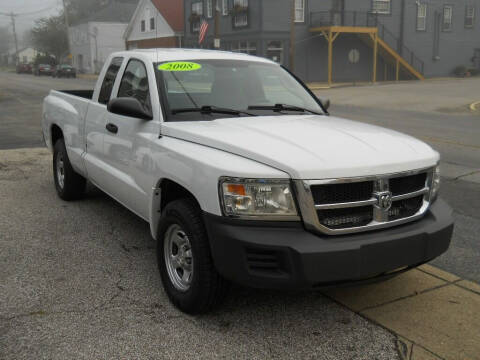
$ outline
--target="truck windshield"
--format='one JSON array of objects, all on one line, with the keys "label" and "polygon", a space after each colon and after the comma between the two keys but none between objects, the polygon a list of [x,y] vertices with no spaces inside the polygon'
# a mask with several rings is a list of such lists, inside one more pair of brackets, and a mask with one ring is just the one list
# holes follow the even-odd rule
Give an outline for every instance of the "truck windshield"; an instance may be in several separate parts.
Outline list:
[{"label": "truck windshield", "polygon": [[165,108],[168,121],[178,121],[209,120],[217,118],[259,115],[304,114],[323,114],[321,106],[300,83],[279,65],[252,61],[234,60],[189,60],[185,61],[165,62],[155,64],[159,87]]}]

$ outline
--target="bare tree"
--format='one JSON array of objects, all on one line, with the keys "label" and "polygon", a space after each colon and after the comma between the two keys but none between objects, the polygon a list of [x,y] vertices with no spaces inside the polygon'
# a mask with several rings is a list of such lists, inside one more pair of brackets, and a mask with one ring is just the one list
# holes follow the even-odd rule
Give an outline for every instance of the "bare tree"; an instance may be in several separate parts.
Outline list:
[{"label": "bare tree", "polygon": [[54,55],[58,62],[68,53],[68,44],[67,33],[63,14],[60,15],[44,18],[35,21],[35,25],[31,32],[34,46],[40,51],[46,54]]}]

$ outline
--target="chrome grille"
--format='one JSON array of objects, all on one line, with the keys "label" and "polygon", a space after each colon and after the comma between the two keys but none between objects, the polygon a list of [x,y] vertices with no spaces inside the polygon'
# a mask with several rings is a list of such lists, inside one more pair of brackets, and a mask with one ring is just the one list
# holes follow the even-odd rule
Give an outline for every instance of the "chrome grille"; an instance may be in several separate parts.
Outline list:
[{"label": "chrome grille", "polygon": [[370,199],[373,192],[373,182],[369,181],[364,182],[337,184],[329,184],[321,186],[312,186],[311,188],[312,194],[315,204],[322,204],[339,203],[351,201],[358,201]]},{"label": "chrome grille", "polygon": [[424,215],[430,204],[430,191],[433,174],[433,168],[418,170],[404,173],[358,178],[334,179],[319,181],[296,181],[300,208],[306,226],[323,233],[332,235],[372,230],[397,225],[417,219]]},{"label": "chrome grille", "polygon": [[414,192],[420,190],[426,186],[427,177],[427,173],[422,173],[403,177],[399,177],[390,179],[389,184],[389,188],[393,195],[397,195]]}]

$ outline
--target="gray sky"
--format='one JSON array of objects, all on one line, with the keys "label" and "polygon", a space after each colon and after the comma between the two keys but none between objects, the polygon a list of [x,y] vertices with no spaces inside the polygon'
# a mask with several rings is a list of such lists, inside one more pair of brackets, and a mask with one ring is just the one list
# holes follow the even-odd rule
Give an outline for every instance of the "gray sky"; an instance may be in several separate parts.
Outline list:
[{"label": "gray sky", "polygon": [[[44,9],[45,11],[30,15],[20,16],[16,18],[17,29],[20,39],[24,32],[32,27],[35,19],[57,13],[62,7],[62,0],[0,0],[0,13],[7,13],[14,12],[19,14],[36,12]],[[0,26],[8,26],[11,31],[11,22],[9,17],[0,15]]]}]

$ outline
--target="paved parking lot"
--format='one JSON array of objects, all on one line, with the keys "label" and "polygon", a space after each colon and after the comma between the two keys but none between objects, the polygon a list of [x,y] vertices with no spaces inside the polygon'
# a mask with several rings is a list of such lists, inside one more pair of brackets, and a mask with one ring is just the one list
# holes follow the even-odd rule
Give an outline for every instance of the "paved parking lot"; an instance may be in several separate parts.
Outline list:
[{"label": "paved parking lot", "polygon": [[58,89],[89,89],[93,88],[95,80],[73,79],[62,79],[47,77],[37,77],[27,74],[20,74],[0,72],[0,149],[35,147],[43,146],[42,138],[40,130],[40,124],[42,113],[42,100],[48,93],[51,88]]},{"label": "paved parking lot", "polygon": [[[437,104],[444,104],[453,83],[440,84],[439,97],[432,100],[432,83],[413,83],[402,91],[391,85],[322,90],[321,95],[331,97],[333,114],[394,128],[424,139],[442,153],[444,174],[443,195],[454,208],[457,225],[450,251],[434,262],[435,267],[426,266],[381,284],[345,289],[334,289],[324,292],[284,293],[234,288],[225,306],[216,313],[198,317],[186,316],[171,306],[162,289],[156,266],[154,247],[147,224],[91,186],[85,200],[66,204],[56,197],[52,183],[50,155],[42,146],[40,135],[41,100],[51,88],[82,89],[94,86],[90,80],[62,80],[0,73],[0,150],[0,164],[0,344],[0,359],[131,358],[301,358],[336,359],[480,359],[480,266],[480,214],[480,116],[466,111],[458,104],[471,101],[458,95],[447,111]],[[394,93],[397,102],[407,104],[413,92],[420,101],[431,104],[424,108],[395,105],[389,107],[373,100],[377,93],[389,94]],[[478,88],[478,79],[470,79],[462,87]],[[362,95],[361,103],[350,100]]]},{"label": "paved parking lot", "polygon": [[338,116],[354,119],[400,131],[424,140],[442,155],[441,169],[443,178],[441,195],[453,206],[456,226],[451,248],[447,253],[432,263],[455,274],[480,283],[480,242],[478,236],[480,232],[480,113],[470,112],[469,105],[476,98],[480,99],[480,77],[468,79],[431,80],[423,82],[408,82],[394,84],[337,88],[318,90],[317,94],[330,98],[332,102],[331,114]]},{"label": "paved parking lot", "polygon": [[95,359],[228,358],[262,359],[271,358],[364,359],[398,359],[394,335],[318,293],[281,293],[234,288],[224,308],[213,314],[193,317],[182,314],[170,304],[162,288],[156,265],[154,246],[147,224],[100,192],[92,188],[84,201],[64,204],[55,194],[51,176],[50,154],[45,149],[0,151],[0,272],[2,279],[0,287],[0,359]]}]

